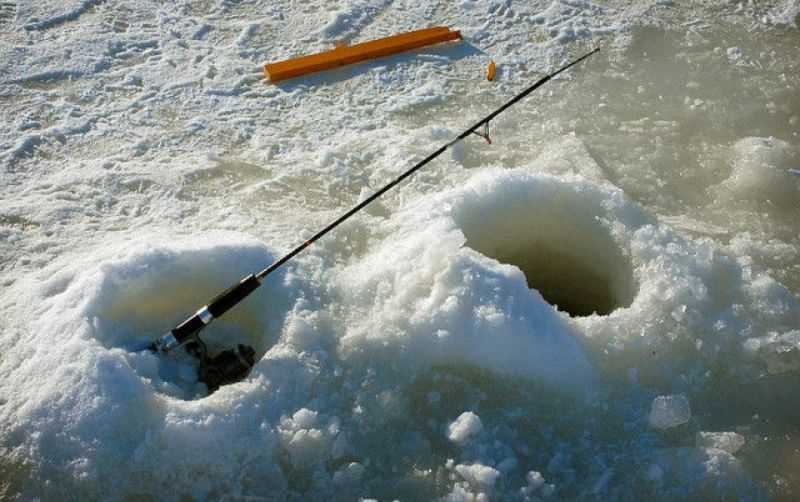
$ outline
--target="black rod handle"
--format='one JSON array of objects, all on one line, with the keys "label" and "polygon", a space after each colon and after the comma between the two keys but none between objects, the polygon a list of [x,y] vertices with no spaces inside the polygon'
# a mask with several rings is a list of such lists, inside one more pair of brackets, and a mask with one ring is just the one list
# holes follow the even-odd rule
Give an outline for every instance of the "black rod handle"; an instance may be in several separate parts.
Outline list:
[{"label": "black rod handle", "polygon": [[154,351],[166,352],[182,344],[199,333],[202,329],[214,319],[222,315],[249,295],[261,284],[259,278],[252,273],[214,298],[206,305],[200,309],[192,316],[160,338],[149,348]]},{"label": "black rod handle", "polygon": [[254,274],[250,274],[239,282],[233,285],[225,291],[214,298],[207,305],[208,310],[215,318],[221,316],[231,308],[237,304],[260,286],[260,282]]}]

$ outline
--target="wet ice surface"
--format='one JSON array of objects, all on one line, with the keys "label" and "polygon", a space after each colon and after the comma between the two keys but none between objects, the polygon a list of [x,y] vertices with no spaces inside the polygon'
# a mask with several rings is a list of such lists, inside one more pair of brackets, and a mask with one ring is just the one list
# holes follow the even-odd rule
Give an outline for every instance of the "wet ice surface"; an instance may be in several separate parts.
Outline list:
[{"label": "wet ice surface", "polygon": [[[640,2],[631,7],[573,1],[416,3],[211,1],[165,4],[78,1],[0,3],[0,161],[3,167],[0,206],[0,497],[129,497],[382,499],[584,497],[797,498],[800,382],[799,119],[797,2],[734,2],[717,6]],[[491,122],[492,147],[479,138],[465,141],[275,274],[256,293],[207,330],[211,352],[245,342],[256,347],[258,362],[249,378],[207,396],[190,356],[179,350],[161,358],[139,350],[234,281],[267,264],[539,77],[597,44],[604,50]],[[462,30],[466,40],[274,86],[263,84],[260,63],[417,28],[440,23]],[[482,80],[490,59],[498,61],[497,82]]]}]

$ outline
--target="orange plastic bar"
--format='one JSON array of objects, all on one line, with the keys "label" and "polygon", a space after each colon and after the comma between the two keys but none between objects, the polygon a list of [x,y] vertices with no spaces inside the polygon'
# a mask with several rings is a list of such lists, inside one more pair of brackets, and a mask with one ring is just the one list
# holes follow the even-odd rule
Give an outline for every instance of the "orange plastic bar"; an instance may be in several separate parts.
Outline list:
[{"label": "orange plastic bar", "polygon": [[338,47],[334,49],[315,54],[264,65],[264,74],[271,83],[346,65],[353,64],[446,41],[460,39],[460,31],[452,31],[446,27],[433,27],[348,46]]}]

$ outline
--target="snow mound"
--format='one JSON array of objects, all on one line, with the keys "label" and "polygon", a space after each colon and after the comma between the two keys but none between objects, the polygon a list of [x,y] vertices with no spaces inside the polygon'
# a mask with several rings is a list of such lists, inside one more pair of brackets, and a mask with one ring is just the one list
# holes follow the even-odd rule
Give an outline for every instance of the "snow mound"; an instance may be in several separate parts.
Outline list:
[{"label": "snow mound", "polygon": [[[56,498],[65,485],[83,498],[115,498],[122,493],[157,494],[144,487],[134,490],[128,483],[104,484],[101,479],[167,476],[180,485],[183,495],[203,499],[216,487],[236,491],[236,459],[253,447],[270,451],[275,440],[269,427],[242,434],[241,423],[258,410],[263,397],[265,353],[281,333],[282,324],[297,288],[281,282],[278,275],[230,313],[207,328],[206,340],[213,352],[237,341],[255,345],[260,361],[246,381],[225,387],[208,398],[204,386],[197,383],[196,364],[181,348],[164,357],[140,350],[235,280],[263,264],[272,255],[262,243],[234,234],[219,234],[178,242],[156,237],[112,243],[67,263],[55,263],[36,285],[21,284],[15,290],[17,319],[35,319],[15,328],[25,336],[7,348],[1,364],[2,392],[10,405],[0,408],[0,433],[8,450],[14,452],[8,473],[23,492],[30,481],[34,494]],[[278,488],[284,483],[276,466],[267,460],[248,467]],[[202,481],[208,471],[220,476],[217,482]],[[40,485],[41,478],[52,480],[51,488]],[[27,471],[31,461],[37,464],[36,472]],[[173,466],[161,474],[155,466]],[[34,422],[37,433],[27,434]]]},{"label": "snow mound", "polygon": [[385,237],[357,262],[342,269],[339,280],[340,296],[347,299],[348,307],[363,313],[354,317],[341,341],[340,350],[345,357],[360,353],[366,345],[377,353],[394,354],[399,350],[417,365],[471,365],[499,374],[523,376],[564,391],[585,389],[593,384],[592,370],[562,315],[526,284],[524,275],[516,268],[501,264],[465,246],[461,222],[477,230],[480,223],[472,217],[477,212],[500,221],[508,217],[509,206],[527,199],[531,191],[554,192],[567,185],[550,177],[534,177],[523,171],[492,170],[475,177],[462,187],[433,196],[394,215],[387,224]]}]

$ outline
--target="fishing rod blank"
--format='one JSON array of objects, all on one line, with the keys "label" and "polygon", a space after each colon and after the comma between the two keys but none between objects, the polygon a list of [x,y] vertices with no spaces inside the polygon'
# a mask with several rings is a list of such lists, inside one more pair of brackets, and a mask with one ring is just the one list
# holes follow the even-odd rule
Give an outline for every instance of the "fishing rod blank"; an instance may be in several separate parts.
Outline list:
[{"label": "fishing rod blank", "polygon": [[[214,359],[207,359],[205,346],[196,335],[214,319],[221,316],[259,287],[264,278],[363,208],[453,146],[471,134],[476,134],[491,142],[488,136],[488,125],[491,120],[557,75],[584,60],[601,49],[597,48],[542,78],[466,130],[448,143],[442,146],[375,193],[348,211],[301,244],[260,272],[249,275],[217,296],[199,310],[195,314],[163,336],[150,346],[152,351],[165,352],[193,339],[200,348],[203,356],[197,355],[201,360],[201,381],[206,381],[203,376],[204,362],[215,366],[207,371],[227,373],[224,368],[229,365],[233,368],[232,373],[241,373],[236,361],[241,365],[243,359],[252,367],[252,348],[246,347],[239,347],[239,352],[225,351]],[[213,383],[208,385],[210,390],[219,386],[217,380],[212,379]],[[196,345],[192,351],[196,356],[198,350]],[[482,126],[486,127],[482,133],[477,130]],[[221,383],[226,383],[224,376]]]}]

